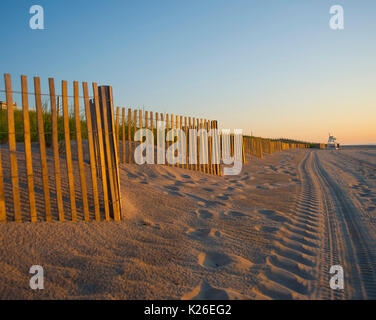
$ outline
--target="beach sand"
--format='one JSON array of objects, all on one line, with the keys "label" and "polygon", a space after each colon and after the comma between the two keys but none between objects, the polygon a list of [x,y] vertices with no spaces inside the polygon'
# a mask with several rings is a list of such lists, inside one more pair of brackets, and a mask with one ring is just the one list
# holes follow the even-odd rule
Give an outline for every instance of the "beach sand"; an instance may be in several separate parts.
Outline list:
[{"label": "beach sand", "polygon": [[[71,222],[5,223],[0,225],[0,299],[7,299],[368,299],[376,297],[376,148],[353,148],[346,150],[291,150],[266,156],[262,160],[248,156],[240,176],[219,177],[183,169],[157,165],[120,165],[122,203],[125,219],[120,222]],[[45,275],[44,290],[31,290],[29,286],[31,265],[43,265]],[[341,265],[344,270],[344,290],[332,290],[329,285],[331,265]],[[28,206],[23,197],[23,208]]]}]

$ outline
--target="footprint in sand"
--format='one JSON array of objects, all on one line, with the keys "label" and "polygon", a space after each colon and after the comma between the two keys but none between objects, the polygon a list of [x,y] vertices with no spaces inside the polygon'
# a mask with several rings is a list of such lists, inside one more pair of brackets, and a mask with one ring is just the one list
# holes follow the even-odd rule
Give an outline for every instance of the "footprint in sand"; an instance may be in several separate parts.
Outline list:
[{"label": "footprint in sand", "polygon": [[199,216],[203,219],[209,219],[213,217],[213,213],[205,209],[199,209],[197,212]]},{"label": "footprint in sand", "polygon": [[250,297],[245,296],[235,291],[228,289],[223,289],[212,287],[208,282],[204,281],[190,292],[182,296],[181,300],[239,300],[250,299]]},{"label": "footprint in sand", "polygon": [[159,224],[155,224],[155,223],[149,220],[143,219],[141,220],[139,220],[136,224],[140,226],[151,227],[153,227],[155,229],[160,229],[160,225]]},{"label": "footprint in sand", "polygon": [[228,211],[224,213],[225,216],[234,217],[242,217],[247,216],[243,213],[238,211]]},{"label": "footprint in sand", "polygon": [[199,265],[212,268],[217,268],[225,266],[233,262],[233,259],[224,253],[212,251],[207,253],[201,252],[198,257],[198,261]]},{"label": "footprint in sand", "polygon": [[189,228],[186,233],[188,236],[189,237],[193,239],[200,240],[211,237],[214,238],[219,238],[221,235],[222,234],[218,231],[219,230],[206,228],[200,229]]},{"label": "footprint in sand", "polygon": [[271,234],[277,232],[279,229],[275,227],[267,226],[255,226],[255,230],[260,232],[263,233]]},{"label": "footprint in sand", "polygon": [[277,213],[277,212],[273,210],[263,209],[259,209],[258,212],[264,215],[269,219],[278,222],[286,222],[290,221],[290,220]]},{"label": "footprint in sand", "polygon": [[229,300],[229,296],[225,290],[215,288],[211,286],[206,282],[203,282],[202,284],[195,288],[190,292],[184,295],[183,294],[182,300]]},{"label": "footprint in sand", "polygon": [[166,186],[163,188],[174,191],[179,191],[180,189],[176,186]]},{"label": "footprint in sand", "polygon": [[242,270],[248,270],[253,264],[252,262],[246,259],[236,255],[228,255],[222,252],[218,251],[211,251],[206,253],[200,252],[198,256],[198,264],[203,267],[213,268],[215,269],[227,266],[231,264],[231,268],[237,270],[235,269]]}]

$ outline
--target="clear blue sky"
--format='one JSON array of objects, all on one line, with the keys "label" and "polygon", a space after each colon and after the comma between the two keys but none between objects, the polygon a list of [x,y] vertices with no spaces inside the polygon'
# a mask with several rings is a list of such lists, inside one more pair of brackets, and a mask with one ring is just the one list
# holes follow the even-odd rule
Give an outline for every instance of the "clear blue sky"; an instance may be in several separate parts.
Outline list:
[{"label": "clear blue sky", "polygon": [[[144,1],[32,0],[1,0],[1,42],[0,59],[1,73],[11,73],[15,82],[19,82],[19,75],[40,76],[46,87],[48,76],[60,80],[95,81],[99,83],[113,85],[115,105],[137,107],[144,106],[153,111],[218,119],[222,127],[242,128],[248,133],[269,137],[288,137],[325,142],[329,131],[344,143],[376,143],[376,43],[376,1],[280,0],[259,1],[243,0],[176,0]],[[345,12],[345,30],[335,32],[329,28],[329,7],[335,4],[343,5]],[[45,11],[45,30],[30,30],[29,25],[29,7],[35,4],[42,5]],[[0,83],[3,88],[3,78]]]}]

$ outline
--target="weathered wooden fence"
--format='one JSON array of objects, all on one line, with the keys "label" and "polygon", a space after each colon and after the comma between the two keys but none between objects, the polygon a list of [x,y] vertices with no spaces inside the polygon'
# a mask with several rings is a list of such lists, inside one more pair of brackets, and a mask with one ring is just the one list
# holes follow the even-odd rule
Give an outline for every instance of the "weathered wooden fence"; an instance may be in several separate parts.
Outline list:
[{"label": "weathered wooden fence", "polygon": [[[135,141],[135,132],[140,129],[148,129],[153,132],[154,138],[153,145],[157,147],[158,143],[157,138],[158,122],[165,123],[164,136],[170,129],[176,129],[177,133],[173,141],[167,141],[163,153],[174,143],[177,143],[177,150],[175,155],[177,158],[180,149],[185,147],[185,161],[177,161],[176,164],[170,164],[168,161],[162,160],[165,165],[181,168],[199,171],[210,174],[216,175],[220,175],[219,157],[218,152],[215,147],[220,145],[220,141],[215,141],[216,138],[209,135],[209,130],[214,129],[218,129],[218,125],[217,121],[170,114],[147,112],[149,111],[135,110],[122,108],[121,113],[121,120],[120,117],[120,107],[116,107],[116,136],[119,153],[119,157],[122,163],[135,163],[134,152],[136,148],[142,141]],[[200,148],[201,137],[194,135],[194,140],[190,139],[189,132],[190,129],[202,130],[204,137],[208,142],[205,149]],[[189,159],[190,151],[193,147],[197,147],[197,151],[195,159]],[[157,150],[154,154],[154,163],[160,163]],[[184,141],[180,132],[184,132]],[[203,161],[200,161],[201,157],[203,157]]]},{"label": "weathered wooden fence", "polygon": [[[135,163],[135,150],[141,142],[148,141],[147,137],[135,140],[135,132],[139,129],[149,129],[152,133],[153,162],[215,175],[221,175],[221,157],[223,153],[236,158],[241,152],[243,164],[246,160],[246,154],[261,158],[266,154],[296,148],[309,148],[308,144],[286,142],[247,136],[243,136],[240,145],[235,142],[236,137],[232,134],[225,138],[219,130],[217,121],[185,116],[114,107],[112,90],[111,86],[99,86],[92,84],[93,95],[89,97],[89,88],[86,82],[82,82],[82,95],[79,94],[79,84],[76,80],[69,86],[67,81],[61,81],[61,91],[57,92],[53,77],[48,80],[49,93],[42,93],[40,77],[34,77],[34,92],[30,93],[28,89],[27,76],[21,76],[20,90],[13,90],[10,74],[4,74],[5,90],[0,90],[5,94],[6,110],[0,110],[0,222],[11,221],[57,221],[72,220],[97,221],[113,219],[117,221],[122,219],[119,165]],[[174,165],[165,160],[166,151],[174,143],[178,144],[174,156],[178,160]],[[175,129],[173,137],[162,144],[157,138],[157,131],[163,129],[164,137],[170,129]],[[218,135],[210,135],[211,129],[218,129]],[[186,152],[181,159],[181,149]],[[21,104],[23,108],[17,107],[17,101]],[[189,129],[195,129],[192,136]],[[165,125],[161,129],[157,123]],[[30,94],[35,98],[29,101]]]},{"label": "weathered wooden fence", "polygon": [[[50,78],[48,82],[49,94],[41,93],[40,77],[34,77],[34,92],[30,93],[28,89],[27,76],[21,76],[21,87],[19,91],[12,90],[11,75],[5,74],[6,115],[1,109],[0,120],[2,140],[8,140],[8,149],[5,144],[0,144],[0,222],[12,220],[17,222],[26,221],[34,222],[44,220],[48,221],[81,220],[120,220],[122,216],[116,139],[115,134],[112,95],[112,87],[104,86],[98,87],[96,83],[92,84],[93,96],[89,96],[88,83],[82,82],[83,96],[79,95],[79,82],[73,82],[72,93],[68,96],[68,81],[62,81],[60,95],[56,92],[54,79]],[[16,95],[23,108],[18,108],[13,104]],[[30,107],[29,95],[34,96],[35,107]],[[15,121],[15,117],[21,121]]]},{"label": "weathered wooden fence", "polygon": [[[235,138],[234,134],[230,134],[229,141],[229,145],[222,145],[223,136],[219,130],[218,141],[214,141],[215,138],[209,136],[209,129],[218,129],[218,122],[210,120],[197,118],[188,116],[182,116],[139,110],[135,110],[116,107],[116,145],[118,146],[120,162],[124,164],[135,163],[134,154],[135,149],[141,142],[134,141],[134,133],[139,129],[148,129],[152,131],[154,136],[155,141],[154,145],[157,145],[158,141],[156,141],[158,121],[162,121],[165,126],[165,134],[168,130],[175,129],[181,129],[185,134],[185,139],[184,143],[179,142],[179,136],[172,141],[166,141],[166,145],[163,153],[169,148],[172,143],[178,142],[178,147],[177,154],[182,145],[186,147],[186,160],[184,164],[177,163],[172,166],[198,171],[205,173],[217,175],[221,175],[221,165],[217,164],[218,156],[222,155],[222,148],[227,148],[230,157],[234,157],[234,144]],[[243,159],[243,164],[246,159],[246,154],[255,156],[262,159],[264,153],[271,154],[278,151],[299,148],[308,148],[309,146],[303,143],[288,143],[261,138],[247,136],[243,136],[242,151]],[[208,150],[202,150],[207,157],[206,164],[200,163],[201,139],[197,134],[192,142],[189,136],[189,129],[203,130],[207,132],[208,144]],[[189,159],[189,154],[192,148],[197,148],[196,160]],[[154,156],[154,163],[158,163],[158,150]],[[219,146],[219,152],[217,153],[214,146]],[[167,161],[162,163],[171,166]]]}]

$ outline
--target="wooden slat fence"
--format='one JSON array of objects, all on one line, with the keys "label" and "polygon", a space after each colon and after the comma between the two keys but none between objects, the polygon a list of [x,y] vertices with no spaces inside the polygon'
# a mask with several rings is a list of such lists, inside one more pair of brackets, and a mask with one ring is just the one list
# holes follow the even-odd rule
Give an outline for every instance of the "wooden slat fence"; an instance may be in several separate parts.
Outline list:
[{"label": "wooden slat fence", "polygon": [[[54,78],[48,78],[48,93],[42,93],[40,77],[34,77],[34,91],[29,93],[26,75],[21,77],[21,91],[13,90],[10,74],[4,74],[5,92],[7,110],[0,110],[0,124],[6,123],[6,132],[0,132],[0,222],[11,221],[79,221],[122,220],[122,215],[119,168],[119,163],[126,164],[135,163],[134,152],[141,141],[135,141],[135,132],[139,129],[150,129],[153,133],[154,139],[144,137],[142,142],[147,141],[146,155],[152,149],[153,163],[161,163],[184,169],[188,169],[214,175],[221,176],[221,168],[220,162],[223,152],[238,159],[241,153],[243,164],[249,155],[263,159],[264,155],[291,149],[310,148],[308,144],[282,140],[275,140],[243,135],[241,145],[235,142],[234,134],[225,137],[220,131],[218,135],[209,135],[212,129],[219,130],[217,121],[193,117],[121,108],[113,104],[112,86],[102,86],[92,83],[92,96],[89,96],[88,83],[82,82],[82,97],[77,80],[70,84],[66,81],[61,81],[61,90],[55,86]],[[158,121],[164,124],[164,134],[174,128],[174,137],[161,145],[161,141],[157,141]],[[162,159],[174,142],[177,147],[174,156],[178,161],[172,164]],[[19,102],[23,108],[17,107],[14,102]],[[192,150],[197,150],[197,154],[193,157]],[[28,99],[31,94],[35,99]],[[158,153],[158,146],[163,149]]]},{"label": "wooden slat fence", "polygon": [[[13,221],[19,222],[24,221],[81,221],[122,220],[118,151],[118,142],[120,124],[115,122],[112,94],[112,88],[108,86],[98,86],[93,82],[93,95],[89,96],[88,84],[83,81],[81,96],[79,82],[61,81],[61,88],[56,88],[54,79],[50,78],[43,88],[39,77],[34,77],[34,91],[29,93],[27,76],[21,76],[20,91],[16,90],[9,74],[4,74],[5,92],[7,110],[0,110],[0,122],[6,124],[6,137],[1,131],[0,158],[0,222]],[[122,119],[122,127],[124,128],[125,115],[123,110]],[[49,89],[42,93],[42,88]],[[28,99],[31,95],[35,99]]]}]

